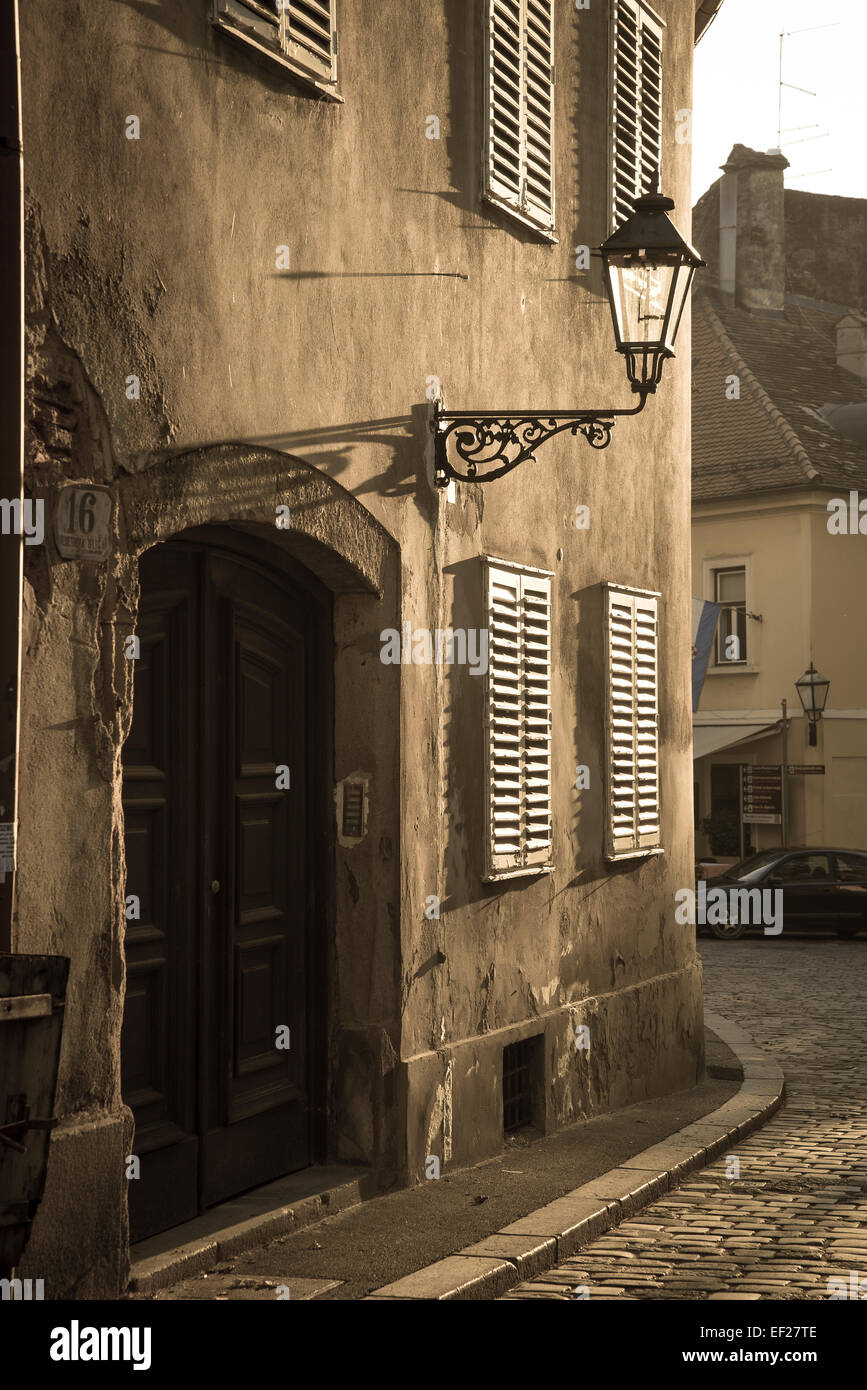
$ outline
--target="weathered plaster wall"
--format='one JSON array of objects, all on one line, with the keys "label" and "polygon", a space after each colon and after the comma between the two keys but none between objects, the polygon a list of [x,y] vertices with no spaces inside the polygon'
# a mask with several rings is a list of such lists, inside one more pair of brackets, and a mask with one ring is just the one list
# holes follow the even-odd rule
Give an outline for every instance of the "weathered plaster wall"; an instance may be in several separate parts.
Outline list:
[{"label": "weathered plaster wall", "polygon": [[[111,625],[135,620],[135,549],[206,519],[268,522],[275,503],[273,454],[288,454],[280,484],[292,488],[304,459],[369,511],[385,539],[354,535],[359,513],[310,493],[310,565],[325,547],[363,572],[377,546],[400,553],[400,590],[339,600],[337,678],[360,708],[358,730],[337,721],[334,775],[371,772],[371,827],[365,846],[336,851],[336,996],[347,1043],[333,1058],[339,1156],[379,1161],[383,1173],[418,1174],[425,1147],[450,1143],[455,1158],[488,1152],[500,1142],[499,1049],[528,1029],[546,1032],[549,1124],[692,1082],[701,1066],[700,984],[692,931],[673,922],[674,891],[692,881],[689,667],[689,351],[681,351],[642,417],[620,423],[606,453],[563,437],[502,484],[460,487],[453,506],[427,487],[425,388],[436,375],[451,406],[631,404],[598,271],[575,273],[574,245],[597,245],[607,233],[607,21],[603,6],[557,9],[557,245],[551,245],[479,200],[482,52],[478,5],[456,0],[413,6],[410,43],[405,3],[363,0],[340,11],[343,106],[321,103],[211,30],[207,0],[145,5],[30,0],[22,15],[26,176],[31,212],[31,380],[45,377],[29,480],[48,494],[63,477],[122,478],[118,559],[92,569],[33,556],[25,698],[19,933],[21,949],[70,949],[75,961],[59,1103],[62,1114],[121,1115],[117,1055],[122,996],[119,748],[130,706]],[[479,626],[482,553],[554,570],[554,874],[495,886],[481,884],[482,681],[459,668],[381,666],[372,607],[392,607],[416,627]],[[602,629],[599,585],[603,580],[660,590],[663,857],[611,867],[602,860]],[[664,183],[689,234],[689,147],[674,142],[675,113],[691,104],[692,15],[673,0],[657,0],[667,24]],[[598,1020],[598,1057],[580,1060],[569,1024],[578,1004]],[[237,440],[244,446],[201,468],[180,453]],[[574,791],[575,763],[591,767],[590,790]],[[589,532],[571,525],[579,502],[592,511]],[[428,114],[440,115],[442,140],[424,138]],[[425,899],[442,896],[440,920],[424,918]],[[124,137],[128,114],[141,117],[141,140]],[[141,399],[127,399],[126,378],[140,376]],[[290,270],[275,269],[277,247],[289,247]]]}]

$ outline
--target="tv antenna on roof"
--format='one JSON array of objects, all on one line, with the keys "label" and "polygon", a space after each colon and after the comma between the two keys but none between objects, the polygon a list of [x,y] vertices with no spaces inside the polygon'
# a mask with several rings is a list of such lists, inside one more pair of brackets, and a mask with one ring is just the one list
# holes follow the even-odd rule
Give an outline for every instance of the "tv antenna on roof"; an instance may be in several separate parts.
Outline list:
[{"label": "tv antenna on roof", "polygon": [[[812,129],[816,126],[802,126],[782,129],[782,104],[784,87],[815,97],[817,93],[784,81],[783,76],[783,64],[784,42],[786,37],[832,27],[839,27],[839,22],[835,22],[793,31],[780,32],[779,39],[778,107],[778,128],[777,151],[783,148],[782,134],[804,129]],[[805,137],[797,141],[787,142],[785,144],[804,143],[810,140],[827,138],[828,132],[815,136]]]}]

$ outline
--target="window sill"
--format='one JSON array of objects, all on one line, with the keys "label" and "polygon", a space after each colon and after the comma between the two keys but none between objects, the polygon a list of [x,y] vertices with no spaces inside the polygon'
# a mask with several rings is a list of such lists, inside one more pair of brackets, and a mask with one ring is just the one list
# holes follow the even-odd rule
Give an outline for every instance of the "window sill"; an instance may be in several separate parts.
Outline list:
[{"label": "window sill", "polygon": [[273,64],[283,69],[300,83],[309,88],[322,99],[344,105],[345,98],[336,90],[336,85],[318,77],[290,58],[278,47],[269,45],[264,38],[240,24],[218,15],[212,19],[213,26],[231,39],[239,42]]},{"label": "window sill", "polygon": [[760,673],[760,668],[753,665],[736,663],[710,666],[707,670],[706,676],[723,675],[751,675]]},{"label": "window sill", "polygon": [[665,853],[664,847],[645,847],[639,849],[626,851],[608,852],[604,855],[606,862],[615,862],[630,859],[647,858],[652,856],[661,855]]},{"label": "window sill", "polygon": [[553,226],[543,224],[504,200],[489,192],[485,192],[482,196],[484,203],[488,203],[536,234],[539,238],[552,245],[559,244],[559,239]]},{"label": "window sill", "polygon": [[506,870],[494,870],[482,876],[482,882],[491,883],[521,877],[534,877],[553,872],[555,867],[553,864],[545,864],[520,867]]}]

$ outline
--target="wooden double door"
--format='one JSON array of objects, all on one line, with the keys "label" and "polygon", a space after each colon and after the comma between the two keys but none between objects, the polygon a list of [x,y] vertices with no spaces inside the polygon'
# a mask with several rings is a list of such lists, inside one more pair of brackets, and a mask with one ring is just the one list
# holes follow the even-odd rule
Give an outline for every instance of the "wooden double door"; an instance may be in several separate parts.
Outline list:
[{"label": "wooden double door", "polygon": [[232,1195],[307,1165],[319,1156],[322,1080],[322,933],[328,764],[325,747],[329,698],[330,613],[327,600],[312,582],[301,583],[286,559],[277,568],[260,562],[269,547],[245,538],[203,539],[201,530],[155,548],[142,557],[132,726],[123,757],[127,871],[126,994],[122,1039],[123,1093],[135,1116],[139,1176],[128,1181],[132,1242],[171,1227]]}]

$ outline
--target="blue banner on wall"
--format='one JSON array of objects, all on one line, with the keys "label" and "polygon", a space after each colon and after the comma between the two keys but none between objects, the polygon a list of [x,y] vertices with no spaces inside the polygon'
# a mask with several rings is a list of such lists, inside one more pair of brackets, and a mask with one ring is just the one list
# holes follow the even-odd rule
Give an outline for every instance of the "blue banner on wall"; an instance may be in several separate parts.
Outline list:
[{"label": "blue banner on wall", "polygon": [[720,604],[692,598],[692,706],[693,714],[697,710],[705,677],[718,616],[721,608]]}]

